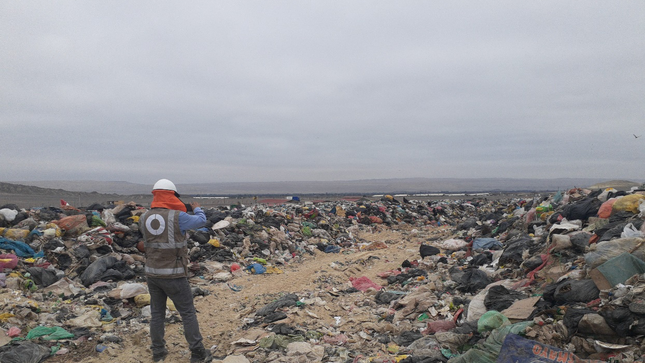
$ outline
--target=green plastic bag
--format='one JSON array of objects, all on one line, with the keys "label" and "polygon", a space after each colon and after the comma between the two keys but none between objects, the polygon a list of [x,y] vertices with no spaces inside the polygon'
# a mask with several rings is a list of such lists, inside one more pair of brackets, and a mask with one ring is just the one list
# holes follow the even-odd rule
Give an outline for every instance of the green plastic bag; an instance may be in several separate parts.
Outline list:
[{"label": "green plastic bag", "polygon": [[[501,349],[505,337],[510,333],[523,335],[527,327],[534,325],[534,321],[525,321],[510,325],[505,323],[503,319],[509,320],[500,313],[495,311],[495,312],[479,319],[478,326],[478,331],[486,331],[493,329],[485,342],[478,344],[462,355],[450,359],[448,363],[495,363]],[[492,328],[498,324],[502,324],[497,328]]]},{"label": "green plastic bag", "polygon": [[508,318],[499,312],[494,310],[490,310],[481,316],[481,317],[478,321],[478,332],[481,333],[499,328],[506,325],[510,325],[511,323]]},{"label": "green plastic bag", "polygon": [[107,227],[107,224],[98,216],[93,214],[91,222],[91,227],[99,227],[97,226]]},{"label": "green plastic bag", "polygon": [[70,339],[76,337],[71,333],[60,327],[49,327],[39,326],[29,331],[26,337],[28,340],[37,338],[41,338],[45,340],[53,340]]}]

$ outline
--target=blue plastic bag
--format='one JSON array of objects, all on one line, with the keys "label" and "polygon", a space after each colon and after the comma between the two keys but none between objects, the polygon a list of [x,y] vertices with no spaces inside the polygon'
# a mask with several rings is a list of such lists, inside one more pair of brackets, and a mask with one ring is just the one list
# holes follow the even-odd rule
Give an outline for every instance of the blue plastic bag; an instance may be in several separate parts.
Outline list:
[{"label": "blue plastic bag", "polygon": [[474,250],[483,249],[503,248],[503,244],[501,242],[494,238],[477,238],[473,241],[473,245],[472,247]]},{"label": "blue plastic bag", "polygon": [[259,263],[255,263],[246,267],[246,269],[255,274],[262,274],[266,272],[266,268],[261,264]]}]

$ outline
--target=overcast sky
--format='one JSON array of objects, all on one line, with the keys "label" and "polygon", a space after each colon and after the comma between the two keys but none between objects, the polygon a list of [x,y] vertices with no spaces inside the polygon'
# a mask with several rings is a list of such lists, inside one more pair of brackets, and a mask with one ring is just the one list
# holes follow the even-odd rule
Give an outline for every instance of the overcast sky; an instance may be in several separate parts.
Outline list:
[{"label": "overcast sky", "polygon": [[148,184],[165,177],[180,183],[214,182],[344,180],[417,177],[510,178],[588,177],[645,180],[645,1],[309,1],[0,1],[0,146],[2,150],[0,181],[39,180],[120,180]]}]

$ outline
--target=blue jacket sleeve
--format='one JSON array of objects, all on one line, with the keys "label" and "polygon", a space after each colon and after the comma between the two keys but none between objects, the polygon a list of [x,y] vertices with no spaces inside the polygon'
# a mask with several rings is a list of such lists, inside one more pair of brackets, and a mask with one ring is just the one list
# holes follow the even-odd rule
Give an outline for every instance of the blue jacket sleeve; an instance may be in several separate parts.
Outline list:
[{"label": "blue jacket sleeve", "polygon": [[182,235],[188,230],[196,229],[200,228],[204,226],[206,222],[206,216],[201,208],[198,207],[194,209],[194,215],[189,214],[184,212],[180,212],[179,217],[179,225]]}]

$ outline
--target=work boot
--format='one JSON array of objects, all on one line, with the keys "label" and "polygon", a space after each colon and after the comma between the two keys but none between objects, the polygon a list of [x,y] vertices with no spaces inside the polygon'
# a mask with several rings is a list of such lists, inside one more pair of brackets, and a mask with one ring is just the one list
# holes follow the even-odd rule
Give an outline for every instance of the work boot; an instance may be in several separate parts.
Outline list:
[{"label": "work boot", "polygon": [[160,362],[164,361],[168,354],[168,352],[165,348],[163,351],[157,353],[153,353],[153,362]]},{"label": "work boot", "polygon": [[213,358],[210,352],[211,351],[209,351],[202,347],[203,348],[196,349],[192,351],[191,358],[191,363],[192,363],[207,362],[205,363],[211,362]]}]

